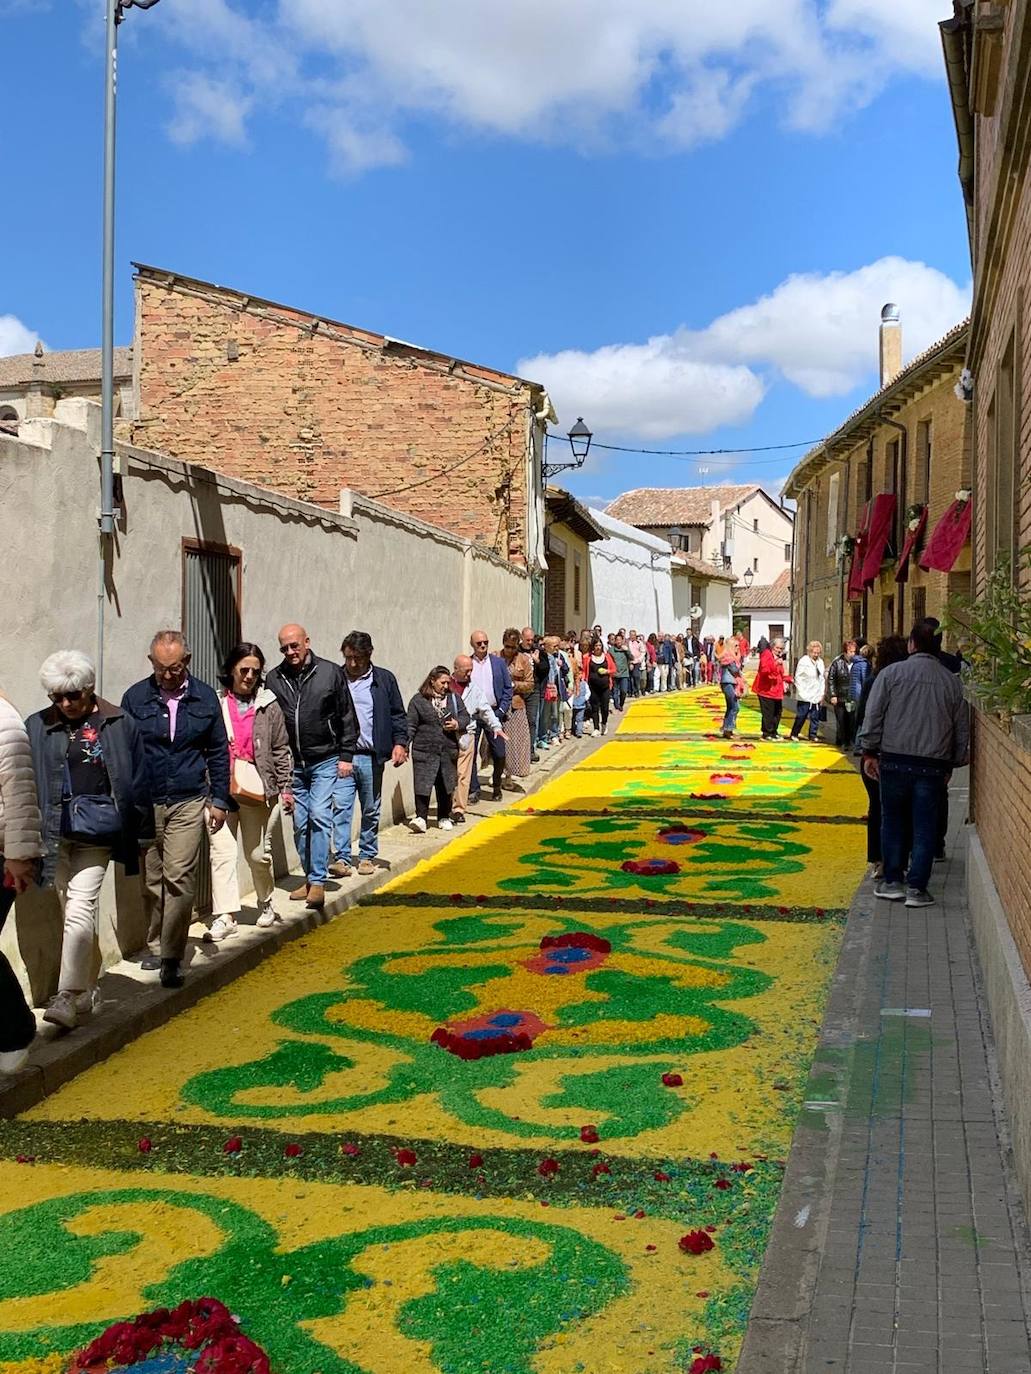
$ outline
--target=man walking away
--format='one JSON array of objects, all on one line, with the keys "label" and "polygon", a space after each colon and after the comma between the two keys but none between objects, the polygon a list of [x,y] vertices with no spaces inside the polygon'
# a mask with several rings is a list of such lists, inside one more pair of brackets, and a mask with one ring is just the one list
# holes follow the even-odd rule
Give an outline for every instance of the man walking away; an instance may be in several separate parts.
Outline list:
[{"label": "man walking away", "polygon": [[332,846],[334,858],[327,871],[337,878],[352,876],[352,822],[356,798],[360,809],[358,873],[364,876],[376,872],[383,772],[388,759],[396,769],[408,761],[408,730],[406,710],[395,675],[387,669],[372,664],[373,642],[368,633],[353,629],[341,643],[344,673],[357,724],[357,737],[350,774],[337,777],[334,785]]},{"label": "man walking away", "polygon": [[947,670],[935,654],[934,630],[925,621],[914,625],[909,642],[910,655],[905,662],[892,664],[877,675],[871,690],[858,743],[863,753],[863,769],[868,777],[879,779],[882,816],[883,879],[875,886],[875,896],[890,901],[905,901],[907,907],[924,907],[934,903],[927,889],[935,854],[941,796],[954,768],[965,765],[969,750],[969,714],[958,678]]},{"label": "man walking away", "polygon": [[185,953],[192,914],[205,824],[213,835],[224,826],[229,805],[230,778],[228,741],[219,699],[212,688],[188,675],[191,653],[183,634],[169,629],[155,635],[148,651],[153,674],[125,691],[120,709],[134,720],[144,744],[151,796],[154,804],[155,841],[147,848],[143,868],[143,901],[148,920],[148,944],[152,953],[142,961],[141,968],[159,971],[162,987],[177,988],[184,984],[180,966]]},{"label": "man walking away", "polygon": [[[489,638],[484,630],[474,630],[469,638],[472,650],[471,679],[477,684],[487,703],[503,725],[512,711],[513,685],[508,665],[500,655],[489,652]],[[483,739],[488,741],[493,765],[492,782],[492,800],[499,801],[502,797],[502,785],[506,756],[506,736],[485,728],[480,717],[476,717],[472,757],[465,761],[468,769],[463,791],[461,754],[459,761],[459,794],[464,802],[477,803],[480,798],[479,768]],[[465,804],[460,809],[464,820]]]},{"label": "man walking away", "polygon": [[503,750],[505,738],[501,721],[487,698],[481,685],[473,677],[474,659],[464,654],[455,657],[450,687],[453,693],[462,700],[470,719],[469,726],[459,739],[458,780],[453,799],[451,818],[456,825],[464,823],[470,795],[470,781],[475,770],[478,756],[479,729],[487,730],[492,741],[496,739],[502,746],[501,756],[495,759],[496,781],[493,796],[496,801],[501,799],[501,772],[505,756]]},{"label": "man walking away", "polygon": [[303,900],[311,910],[323,907],[333,825],[333,802],[337,779],[349,777],[353,770],[353,757],[358,735],[354,708],[342,668],[313,654],[306,630],[298,624],[286,624],[278,634],[283,663],[268,673],[266,684],[279,700],[286,722],[295,769],[291,792],[282,796],[283,811],[293,815],[296,846],[307,880],[291,894],[291,900]]},{"label": "man walking away", "polygon": [[856,656],[857,648],[855,640],[848,640],[843,646],[842,651],[831,663],[827,677],[827,691],[830,704],[834,710],[836,723],[836,742],[839,748],[846,751],[850,749],[852,742],[852,725],[854,706],[851,696],[851,668]]}]

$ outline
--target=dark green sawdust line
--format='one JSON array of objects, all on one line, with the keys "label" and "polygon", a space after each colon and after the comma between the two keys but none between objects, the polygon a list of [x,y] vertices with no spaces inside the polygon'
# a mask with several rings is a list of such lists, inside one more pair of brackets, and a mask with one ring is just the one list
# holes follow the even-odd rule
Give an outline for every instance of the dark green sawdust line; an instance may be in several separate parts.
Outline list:
[{"label": "dark green sawdust line", "polygon": [[654,898],[592,898],[573,896],[567,898],[544,894],[507,894],[451,897],[444,893],[380,891],[362,898],[357,906],[457,909],[464,907],[503,911],[560,912],[582,912],[586,914],[629,914],[639,918],[754,921],[801,923],[845,922],[848,908],[805,906],[779,906],[764,904],[699,903],[684,899],[669,899],[659,894]]},{"label": "dark green sawdust line", "polygon": [[[788,799],[770,798],[768,811],[747,810],[731,805],[722,809],[690,804],[691,799],[687,796],[680,804],[684,811],[679,819],[728,819],[757,822],[771,819],[772,814],[783,814],[791,819],[808,824],[853,825],[865,824],[863,817],[848,816],[816,815],[803,812],[783,812],[783,802]],[[594,817],[605,814],[634,819],[654,819],[668,821],[670,807],[638,807],[623,804],[617,799],[615,804],[601,811],[594,809],[551,808],[530,811],[513,809],[498,813],[516,817],[530,815],[537,819],[556,817]],[[775,813],[773,808],[779,803],[782,810]]]},{"label": "dark green sawdust line", "polygon": [[[778,1188],[785,1161],[743,1157],[753,1166],[746,1175],[734,1172],[730,1160],[625,1156],[605,1150],[605,1141],[578,1149],[509,1147],[482,1148],[375,1133],[288,1133],[249,1125],[236,1127],[162,1122],[98,1121],[47,1122],[10,1120],[0,1122],[0,1159],[25,1159],[25,1168],[49,1164],[141,1173],[250,1178],[384,1187],[394,1190],[421,1190],[429,1179],[434,1191],[481,1199],[535,1196],[550,1202],[643,1210],[650,1216],[678,1219],[689,1214],[700,1225],[722,1225],[739,1206],[743,1181],[760,1192],[771,1185]],[[401,1148],[415,1151],[415,1165],[399,1165],[394,1153]],[[543,1159],[556,1159],[559,1171],[545,1178],[537,1170]],[[225,1154],[223,1144],[235,1134],[243,1144],[238,1153]],[[785,1094],[784,1111],[795,1114],[798,1094]],[[733,1187],[724,1191],[714,1187],[715,1178],[729,1178]],[[292,1158],[284,1155],[287,1143],[299,1145],[302,1153]],[[357,1155],[344,1154],[342,1143],[357,1146]],[[611,1172],[594,1174],[597,1164],[606,1164]],[[473,1155],[481,1156],[483,1165],[469,1166]],[[669,1182],[654,1179],[655,1172],[669,1174]],[[149,1141],[149,1151],[140,1151],[140,1141]]]}]

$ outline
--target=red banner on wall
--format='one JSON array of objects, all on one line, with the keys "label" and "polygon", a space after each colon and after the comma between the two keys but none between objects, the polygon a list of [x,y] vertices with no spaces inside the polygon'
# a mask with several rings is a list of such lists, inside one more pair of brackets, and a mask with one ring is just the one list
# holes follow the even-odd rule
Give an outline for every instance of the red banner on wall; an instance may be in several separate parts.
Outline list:
[{"label": "red banner on wall", "polygon": [[972,517],[972,503],[969,499],[964,501],[955,500],[939,520],[919,561],[919,566],[926,570],[950,571],[969,537]]},{"label": "red banner on wall", "polygon": [[919,517],[916,527],[908,531],[905,542],[901,551],[895,575],[895,583],[904,583],[908,581],[908,571],[909,561],[914,549],[926,527],[928,516],[928,509],[925,505]]},{"label": "red banner on wall", "polygon": [[866,549],[862,569],[862,584],[868,587],[877,579],[892,532],[897,499],[894,493],[879,493],[872,501]]}]

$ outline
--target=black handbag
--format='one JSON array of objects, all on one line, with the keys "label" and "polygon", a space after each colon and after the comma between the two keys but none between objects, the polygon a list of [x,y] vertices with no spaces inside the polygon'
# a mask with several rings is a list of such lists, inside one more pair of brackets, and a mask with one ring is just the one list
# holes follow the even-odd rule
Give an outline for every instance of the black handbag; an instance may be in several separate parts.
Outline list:
[{"label": "black handbag", "polygon": [[95,794],[71,795],[70,786],[70,773],[66,760],[64,770],[64,783],[62,799],[61,837],[78,842],[102,846],[112,846],[122,832],[122,819],[114,798],[111,794]]}]

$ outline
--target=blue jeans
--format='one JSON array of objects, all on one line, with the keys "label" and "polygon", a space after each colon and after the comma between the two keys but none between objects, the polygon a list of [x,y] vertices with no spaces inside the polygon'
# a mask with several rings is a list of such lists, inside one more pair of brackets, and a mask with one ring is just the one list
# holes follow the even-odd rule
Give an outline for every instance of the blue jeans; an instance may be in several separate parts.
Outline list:
[{"label": "blue jeans", "polygon": [[820,719],[820,704],[798,701],[796,707],[796,716],[790,732],[792,738],[797,738],[808,719],[809,725],[809,739],[814,740],[818,738]]},{"label": "blue jeans", "polygon": [[311,766],[295,770],[292,785],[294,804],[293,818],[296,847],[309,884],[323,885],[328,875],[329,854],[333,824],[334,791],[337,780],[337,758],[332,758]]},{"label": "blue jeans", "polygon": [[378,835],[381,805],[381,794],[384,765],[368,754],[354,754],[351,776],[337,779],[334,787],[332,848],[336,861],[347,863],[351,861],[353,811],[356,796],[360,809],[359,859],[374,859],[378,853]]},{"label": "blue jeans", "polygon": [[722,727],[722,731],[734,731],[740,707],[740,699],[736,694],[734,682],[721,684],[727,707]]},{"label": "blue jeans", "polygon": [[930,880],[938,837],[939,818],[946,770],[918,763],[882,757],[880,765],[881,835],[884,881],[898,883],[905,880],[907,886],[924,890]]},{"label": "blue jeans", "polygon": [[629,693],[630,683],[629,675],[616,676],[613,686],[612,705],[618,710],[622,710]]},{"label": "blue jeans", "polygon": [[572,706],[572,734],[579,739],[583,734],[584,717],[586,708],[583,706]]}]

